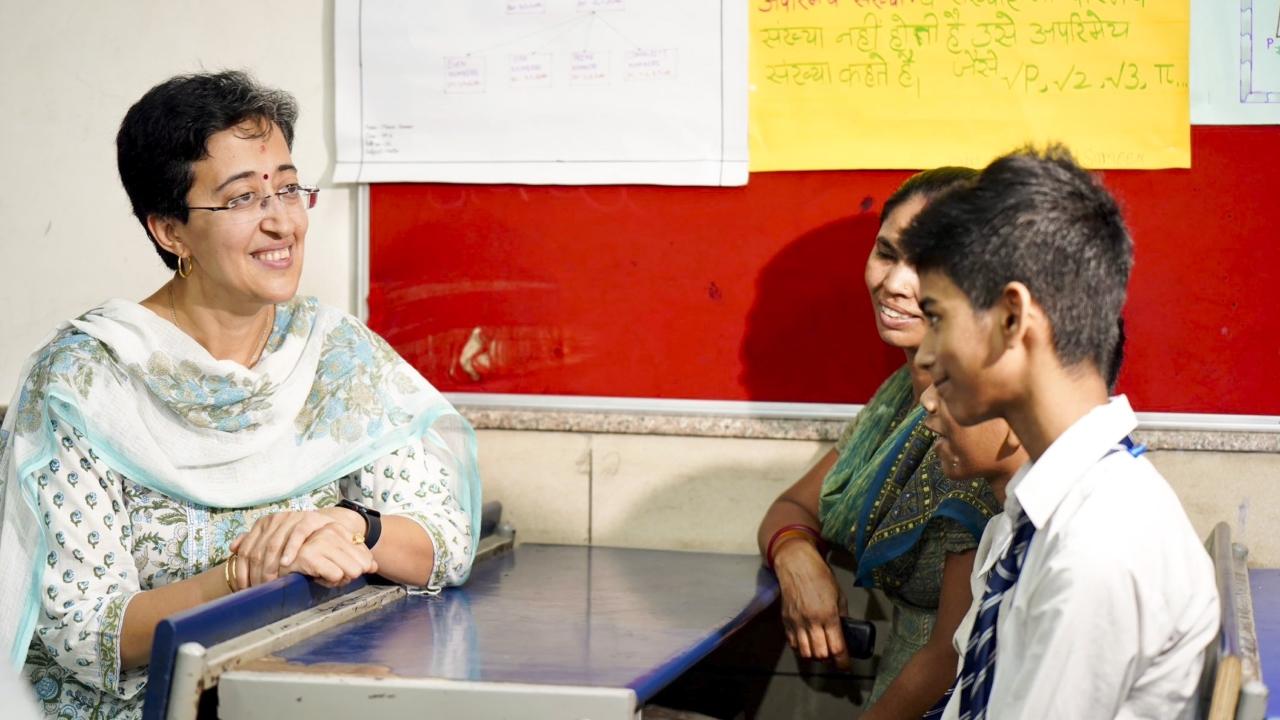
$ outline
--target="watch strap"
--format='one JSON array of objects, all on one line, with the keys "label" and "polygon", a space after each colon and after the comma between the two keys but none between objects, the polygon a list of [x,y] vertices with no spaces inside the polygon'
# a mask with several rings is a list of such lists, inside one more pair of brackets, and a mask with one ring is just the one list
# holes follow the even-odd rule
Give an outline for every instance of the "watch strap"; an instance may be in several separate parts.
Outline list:
[{"label": "watch strap", "polygon": [[375,510],[368,509],[365,515],[366,525],[365,543],[366,547],[372,550],[378,541],[382,531],[382,523],[380,513]]},{"label": "watch strap", "polygon": [[337,507],[348,509],[360,515],[365,521],[364,543],[368,549],[373,549],[380,537],[382,527],[381,512],[344,498],[337,503]]}]

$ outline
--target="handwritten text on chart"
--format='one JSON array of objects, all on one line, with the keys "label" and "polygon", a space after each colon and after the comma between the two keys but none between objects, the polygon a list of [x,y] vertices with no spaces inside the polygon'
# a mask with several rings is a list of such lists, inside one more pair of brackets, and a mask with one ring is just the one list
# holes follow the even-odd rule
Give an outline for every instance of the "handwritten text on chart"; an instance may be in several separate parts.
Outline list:
[{"label": "handwritten text on chart", "polygon": [[[526,15],[545,14],[547,10],[547,0],[506,0],[505,5],[507,15]],[[577,12],[582,13],[607,12],[620,12],[626,9],[625,0],[577,0],[576,5]]]},{"label": "handwritten text on chart", "polygon": [[[762,13],[813,10],[828,7],[889,9],[903,7],[921,7],[968,6],[976,8],[1004,8],[1016,11],[1025,5],[1037,2],[1039,0],[757,0],[755,10]],[[1069,0],[1073,4],[1080,7],[1146,7],[1146,0]]]},{"label": "handwritten text on chart", "polygon": [[[1020,143],[1055,139],[1069,142],[1085,161],[1104,167],[1186,167],[1190,156],[1188,136],[1190,6],[1185,0],[750,0],[751,164],[752,170],[797,170],[872,167],[918,168],[938,164],[981,163]],[[963,144],[944,133],[921,132],[942,123],[966,126]],[[1105,109],[1106,122],[1098,122],[1100,107]],[[806,133],[793,131],[802,122]]]},{"label": "handwritten text on chart", "polygon": [[[1125,56],[1124,49],[1134,42],[1133,26],[1145,5],[1145,0],[1064,0],[1057,5],[1083,8],[1022,18],[1018,8],[1031,0],[759,0],[758,13],[837,6],[903,8],[901,12],[864,12],[850,24],[847,10],[834,17],[844,22],[768,25],[758,28],[756,42],[765,54],[763,81],[799,88],[817,85],[839,85],[862,89],[897,88],[926,93],[930,81],[952,83],[955,79],[984,81],[1009,91],[1032,94],[1090,91],[1141,91],[1163,87],[1186,88],[1186,65],[1168,60]],[[1068,62],[1077,53],[1093,53],[1092,61]],[[1102,64],[1095,50],[1104,50],[1112,60]]]},{"label": "handwritten text on chart", "polygon": [[545,14],[546,10],[546,5],[545,0],[507,0],[506,5],[506,12],[510,15],[528,15]]},{"label": "handwritten text on chart", "polygon": [[445,57],[444,66],[444,89],[446,93],[453,94],[478,93],[484,91],[485,83],[485,63],[483,58],[468,56]]},{"label": "handwritten text on chart", "polygon": [[[608,51],[581,50],[565,53],[535,52],[509,54],[498,59],[499,67],[494,73],[501,75],[505,69],[505,77],[498,78],[498,82],[510,89],[549,88],[563,85],[578,86],[608,85],[614,82],[647,83],[675,80],[678,69],[678,50],[671,48],[636,48],[618,53],[617,66],[623,71],[616,76],[612,73],[615,63]],[[443,69],[443,89],[446,94],[469,94],[486,92],[489,83],[485,56],[446,56]]]},{"label": "handwritten text on chart", "polygon": [[578,12],[588,12],[609,11],[616,12],[625,10],[625,0],[577,0],[577,8]]},{"label": "handwritten text on chart", "polygon": [[608,83],[610,66],[608,53],[595,51],[584,50],[571,53],[569,70],[570,82],[575,85],[587,85]]},{"label": "handwritten text on chart", "polygon": [[368,157],[399,154],[399,147],[405,139],[411,138],[416,127],[411,124],[397,124],[389,123],[375,124],[371,123],[364,126],[362,149],[364,155]]}]

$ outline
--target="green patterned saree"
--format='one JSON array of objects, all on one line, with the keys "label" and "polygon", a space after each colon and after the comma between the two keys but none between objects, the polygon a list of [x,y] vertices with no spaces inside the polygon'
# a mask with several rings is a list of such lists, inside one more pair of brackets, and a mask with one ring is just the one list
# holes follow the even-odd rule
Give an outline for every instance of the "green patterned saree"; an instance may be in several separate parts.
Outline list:
[{"label": "green patterned saree", "polygon": [[820,514],[824,538],[850,549],[855,559],[857,585],[880,588],[891,594],[906,581],[883,572],[889,563],[912,550],[933,518],[950,518],[970,533],[976,543],[990,517],[1000,510],[985,480],[954,481],[944,476],[933,448],[934,434],[924,426],[925,411],[914,399],[908,368],[903,367],[889,377],[853,422],[838,447],[841,455],[822,483]]},{"label": "green patterned saree", "polygon": [[930,638],[940,598],[943,567],[947,554],[974,549],[990,517],[1001,509],[984,479],[953,481],[945,476],[933,448],[935,435],[924,426],[925,411],[915,400],[908,367],[902,368],[889,377],[844,433],[837,447],[839,458],[822,483],[819,510],[824,538],[848,548],[856,561],[855,584],[885,591],[894,606],[893,619],[870,700],[874,704],[909,660]]}]

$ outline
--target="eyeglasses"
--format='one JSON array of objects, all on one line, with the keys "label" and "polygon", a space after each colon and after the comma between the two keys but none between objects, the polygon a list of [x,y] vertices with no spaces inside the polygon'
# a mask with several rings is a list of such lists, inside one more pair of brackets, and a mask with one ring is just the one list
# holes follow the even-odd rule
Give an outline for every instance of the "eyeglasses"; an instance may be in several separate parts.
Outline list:
[{"label": "eyeglasses", "polygon": [[291,184],[276,192],[264,194],[256,192],[247,192],[233,198],[224,206],[189,206],[187,210],[201,210],[213,212],[229,211],[225,217],[236,222],[243,222],[259,220],[265,216],[268,206],[273,198],[277,199],[283,209],[287,211],[304,212],[315,207],[319,191],[318,187]]}]

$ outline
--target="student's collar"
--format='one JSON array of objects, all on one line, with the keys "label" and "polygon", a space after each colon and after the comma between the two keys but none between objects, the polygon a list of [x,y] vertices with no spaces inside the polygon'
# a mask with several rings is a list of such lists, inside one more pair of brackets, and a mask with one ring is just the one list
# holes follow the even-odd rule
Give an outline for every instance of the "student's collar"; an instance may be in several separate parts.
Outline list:
[{"label": "student's collar", "polygon": [[1126,397],[1121,395],[1113,398],[1107,403],[1094,408],[1074,423],[1050,445],[1038,460],[1025,466],[1011,479],[1007,489],[1008,496],[1016,501],[1016,506],[1006,503],[1011,507],[1020,507],[1037,528],[1042,528],[1077,480],[1137,427],[1137,419]]}]

